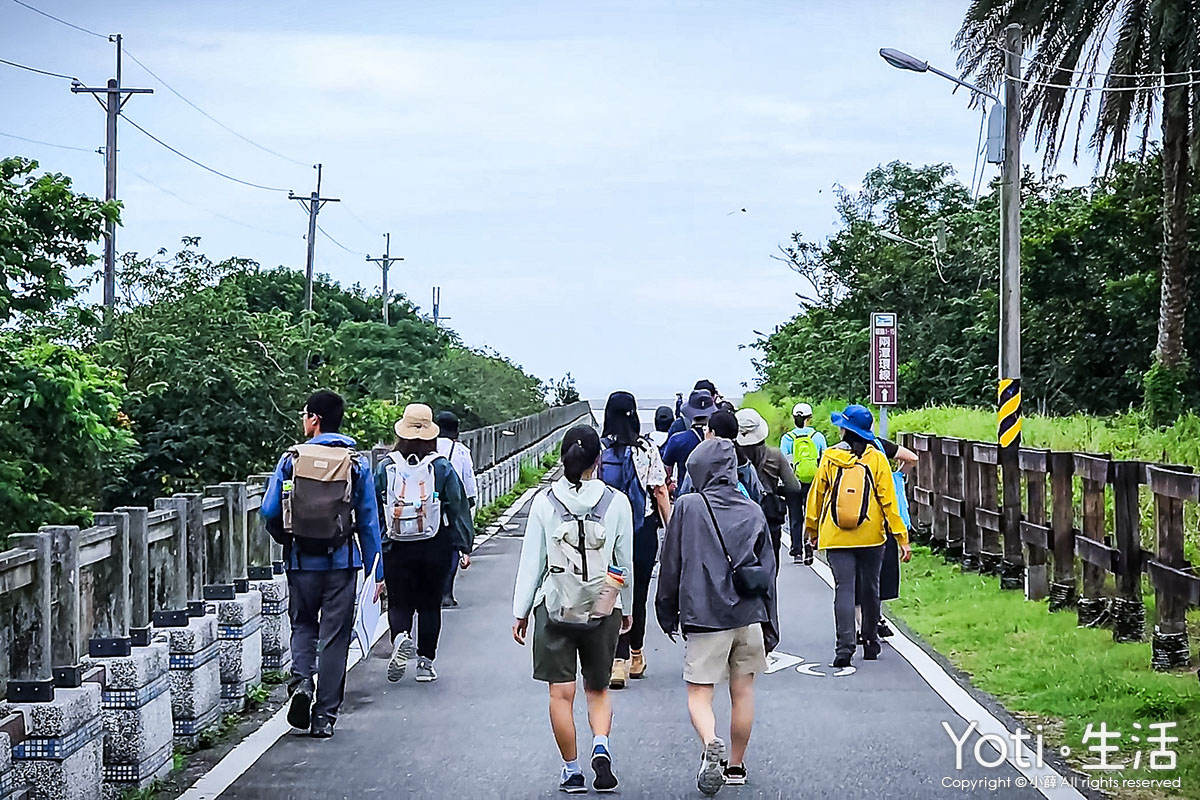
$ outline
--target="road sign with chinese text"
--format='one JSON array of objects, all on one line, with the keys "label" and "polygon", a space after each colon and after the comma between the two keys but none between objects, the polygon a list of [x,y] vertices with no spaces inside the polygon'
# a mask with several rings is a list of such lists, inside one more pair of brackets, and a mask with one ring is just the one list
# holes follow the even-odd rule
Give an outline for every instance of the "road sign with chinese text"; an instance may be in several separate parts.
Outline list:
[{"label": "road sign with chinese text", "polygon": [[898,397],[896,352],[897,346],[897,314],[876,312],[871,315],[871,375],[870,379],[872,403],[878,406],[895,405]]}]

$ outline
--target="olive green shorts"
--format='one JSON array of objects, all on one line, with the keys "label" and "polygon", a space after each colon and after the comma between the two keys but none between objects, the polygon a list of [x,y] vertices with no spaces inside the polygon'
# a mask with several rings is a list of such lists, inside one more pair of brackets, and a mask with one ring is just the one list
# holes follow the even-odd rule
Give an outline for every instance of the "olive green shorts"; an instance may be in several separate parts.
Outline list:
[{"label": "olive green shorts", "polygon": [[622,621],[621,612],[616,611],[594,628],[579,630],[551,624],[544,604],[539,604],[534,613],[533,648],[533,675],[536,680],[552,683],[574,683],[581,672],[585,687],[594,691],[605,689],[609,686]]}]

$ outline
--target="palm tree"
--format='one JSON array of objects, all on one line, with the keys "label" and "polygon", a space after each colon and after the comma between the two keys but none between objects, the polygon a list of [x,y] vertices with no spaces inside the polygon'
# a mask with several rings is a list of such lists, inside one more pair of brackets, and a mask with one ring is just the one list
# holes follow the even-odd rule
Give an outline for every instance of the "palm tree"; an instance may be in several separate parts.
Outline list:
[{"label": "palm tree", "polygon": [[1192,162],[1198,154],[1200,115],[1200,4],[1189,0],[972,0],[955,41],[963,73],[992,86],[1002,78],[1004,65],[1003,32],[1009,24],[1018,23],[1035,46],[1025,68],[1024,126],[1034,126],[1036,144],[1043,149],[1046,167],[1056,162],[1074,127],[1073,157],[1077,159],[1085,120],[1089,115],[1090,101],[1099,93],[1096,123],[1089,142],[1107,167],[1126,155],[1132,134],[1137,150],[1144,156],[1155,119],[1160,120],[1164,199],[1160,309],[1154,363],[1146,377],[1146,406],[1158,420],[1176,415],[1181,408],[1181,385],[1187,373],[1183,337],[1188,277],[1188,211]]}]

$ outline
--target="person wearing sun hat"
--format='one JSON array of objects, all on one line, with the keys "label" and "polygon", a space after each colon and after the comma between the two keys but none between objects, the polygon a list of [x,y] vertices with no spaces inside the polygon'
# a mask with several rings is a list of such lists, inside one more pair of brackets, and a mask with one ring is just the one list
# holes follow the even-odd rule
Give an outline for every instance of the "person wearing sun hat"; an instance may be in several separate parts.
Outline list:
[{"label": "person wearing sun hat", "polygon": [[712,393],[705,389],[697,389],[690,394],[688,402],[680,408],[686,426],[677,432],[671,434],[662,450],[663,462],[668,474],[674,475],[677,484],[681,484],[686,476],[686,462],[691,453],[705,438],[707,421],[717,410]]},{"label": "person wearing sun hat", "polygon": [[[474,536],[474,526],[464,485],[449,460],[438,452],[439,428],[428,405],[409,403],[394,427],[397,439],[393,449],[376,468],[375,481],[383,540],[382,548],[385,586],[389,597],[388,620],[393,646],[388,668],[388,680],[400,680],[406,672],[408,661],[417,657],[416,681],[424,683],[438,680],[434,664],[441,627],[442,601],[453,553],[457,552],[463,569],[469,568]],[[412,638],[415,616],[418,639]],[[419,485],[419,496],[413,491]]]},{"label": "person wearing sun hat", "polygon": [[877,636],[880,610],[879,580],[885,542],[890,535],[896,538],[902,561],[911,559],[907,530],[899,514],[891,470],[887,457],[877,446],[872,412],[862,405],[848,405],[843,412],[832,412],[831,422],[842,430],[842,442],[827,449],[819,465],[808,499],[805,527],[810,540],[817,548],[825,551],[835,582],[834,612],[836,632],[835,667],[848,667],[856,648],[855,619],[856,593],[862,605],[862,634],[865,660],[875,660],[882,650]]},{"label": "person wearing sun hat", "polygon": [[801,487],[780,449],[765,444],[769,434],[769,425],[758,411],[752,408],[745,408],[737,411],[738,431],[736,449],[740,460],[749,462],[754,466],[763,489],[760,501],[769,526],[775,557],[775,567],[778,571],[778,560],[782,539],[782,528],[789,515],[792,522],[790,529],[793,538],[803,535],[803,506],[800,501]]}]

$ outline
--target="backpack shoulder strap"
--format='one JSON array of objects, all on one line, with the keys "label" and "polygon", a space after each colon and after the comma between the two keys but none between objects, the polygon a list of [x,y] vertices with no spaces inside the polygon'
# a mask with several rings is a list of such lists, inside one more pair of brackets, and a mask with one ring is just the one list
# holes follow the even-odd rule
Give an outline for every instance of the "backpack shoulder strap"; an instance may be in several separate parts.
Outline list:
[{"label": "backpack shoulder strap", "polygon": [[576,517],[568,510],[563,502],[557,496],[554,492],[552,486],[546,489],[546,496],[552,506],[562,521],[570,521]]},{"label": "backpack shoulder strap", "polygon": [[597,522],[602,522],[615,497],[615,490],[608,486],[604,486],[604,491],[600,500],[587,515],[587,518]]},{"label": "backpack shoulder strap", "polygon": [[698,493],[705,504],[708,511],[723,552],[728,562],[732,567],[732,560],[725,543],[720,528],[709,500],[705,495],[703,491],[699,491]]}]

